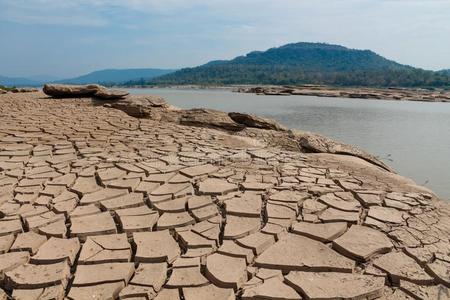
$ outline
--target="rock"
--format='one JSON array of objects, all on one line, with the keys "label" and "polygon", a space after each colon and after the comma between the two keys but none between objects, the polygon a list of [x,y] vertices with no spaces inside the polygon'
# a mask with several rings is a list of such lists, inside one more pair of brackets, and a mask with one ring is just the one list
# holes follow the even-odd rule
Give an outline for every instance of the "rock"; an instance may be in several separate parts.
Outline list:
[{"label": "rock", "polygon": [[260,218],[248,217],[243,217],[231,215],[227,217],[227,222],[224,233],[224,239],[236,239],[244,237],[252,233],[257,232],[261,225]]},{"label": "rock", "polygon": [[164,231],[152,232],[137,232],[133,233],[133,239],[137,247],[135,258],[136,262],[142,262],[144,263],[149,262],[153,263],[158,262],[165,262],[172,263],[180,254],[180,250],[178,245],[170,234],[168,230],[162,230]]},{"label": "rock", "polygon": [[91,97],[95,95],[102,87],[96,84],[82,85],[75,85],[53,84],[45,84],[43,88],[43,92],[48,95],[56,98],[87,97]]},{"label": "rock", "polygon": [[183,294],[185,299],[188,300],[208,299],[223,300],[235,300],[234,290],[230,289],[225,289],[217,287],[213,285],[206,285],[208,286],[197,287],[183,288]]},{"label": "rock", "polygon": [[248,127],[251,127],[263,129],[281,131],[286,131],[287,129],[283,126],[279,124],[275,121],[270,119],[260,117],[253,115],[235,112],[231,112],[227,114],[232,120],[240,124],[242,124]]},{"label": "rock", "polygon": [[279,278],[270,278],[262,283],[255,286],[256,287],[245,288],[242,296],[242,300],[272,299],[295,300],[301,300],[302,298],[293,288],[287,285]]},{"label": "rock", "polygon": [[230,183],[224,180],[212,178],[209,178],[204,181],[200,182],[199,187],[199,191],[201,194],[210,195],[222,195],[235,191],[237,191],[238,187],[237,185],[233,184]]},{"label": "rock", "polygon": [[393,248],[393,245],[389,238],[383,233],[365,226],[352,225],[349,230],[340,237],[333,241],[333,249],[351,258],[366,261],[375,254],[380,254],[388,252]]},{"label": "rock", "polygon": [[48,264],[55,263],[67,260],[70,265],[73,265],[75,262],[75,258],[77,255],[80,248],[80,244],[78,238],[66,239],[56,238],[52,237],[41,246],[36,254],[32,257],[31,262],[38,264]]},{"label": "rock", "polygon": [[3,280],[5,273],[9,271],[13,270],[20,266],[25,264],[28,263],[30,256],[29,252],[13,252],[2,254],[0,256],[0,280]]},{"label": "rock", "polygon": [[78,260],[78,264],[110,263],[123,262],[130,262],[132,253],[130,244],[128,242],[126,234],[108,234],[110,235],[89,236],[83,246]]},{"label": "rock", "polygon": [[161,113],[165,113],[170,108],[164,99],[158,96],[146,95],[128,95],[127,97],[118,101],[111,103],[112,107],[123,111],[127,114],[133,117],[142,118],[147,118],[156,120],[160,120],[162,118]]},{"label": "rock", "polygon": [[216,172],[219,168],[211,164],[205,164],[203,165],[199,165],[186,168],[181,170],[180,173],[185,175],[191,178],[196,178],[194,177],[203,176],[212,173]]},{"label": "rock", "polygon": [[70,230],[71,230],[71,236],[80,238],[83,242],[89,236],[91,236],[118,233],[113,219],[109,212],[104,212],[98,214],[83,216],[71,219],[72,222]]},{"label": "rock", "polygon": [[97,98],[104,100],[112,100],[121,99],[129,95],[129,92],[121,90],[109,89],[107,89],[102,87],[98,89],[94,95]]},{"label": "rock", "polygon": [[174,268],[168,282],[166,284],[166,288],[173,288],[194,287],[206,286],[209,282],[201,273],[199,267],[181,267]]},{"label": "rock", "polygon": [[10,250],[13,251],[28,251],[31,253],[29,254],[34,254],[38,251],[39,247],[47,241],[47,238],[44,236],[31,231],[31,232],[22,233],[18,235],[12,246]]},{"label": "rock", "polygon": [[391,252],[380,257],[374,260],[373,264],[378,268],[386,272],[390,275],[392,282],[398,283],[402,280],[410,281],[417,284],[428,285],[433,284],[433,278],[424,271],[414,260],[414,259],[401,252]]},{"label": "rock", "polygon": [[431,274],[436,278],[438,282],[450,288],[450,261],[445,261],[436,259],[433,263],[431,263],[427,264],[427,269],[428,269],[430,274]]},{"label": "rock", "polygon": [[323,244],[314,240],[304,237],[292,234],[287,234],[277,242],[256,258],[255,263],[257,267],[282,270],[284,273],[289,271],[298,270],[317,271],[352,272],[355,263],[351,260],[341,255],[327,247]]},{"label": "rock", "polygon": [[119,293],[124,287],[124,282],[117,282],[99,284],[96,284],[88,286],[72,286],[68,294],[67,298],[71,300],[84,299],[100,300],[109,299],[117,299]]},{"label": "rock", "polygon": [[326,137],[313,133],[296,131],[292,131],[292,136],[298,141],[300,146],[306,150],[311,152],[326,153],[355,156],[367,161],[381,168],[390,172],[394,172],[391,168],[382,162],[374,156],[364,151],[353,146],[340,143]]},{"label": "rock", "polygon": [[347,223],[344,222],[330,223],[317,224],[305,222],[301,222],[293,224],[292,229],[292,233],[298,234],[309,238],[317,240],[321,242],[330,242],[334,240],[343,234],[347,231]]},{"label": "rock", "polygon": [[227,130],[232,131],[239,131],[244,129],[246,127],[244,125],[237,123],[230,118],[227,113],[222,112],[210,109],[192,109],[188,110],[182,111],[180,120],[180,124],[190,126],[194,126],[215,128]]},{"label": "rock", "polygon": [[5,277],[9,288],[16,288],[33,289],[49,287],[51,286],[60,284],[66,287],[70,274],[70,268],[67,262],[60,262],[60,263],[41,265],[28,264],[22,265],[6,273]]},{"label": "rock", "polygon": [[408,299],[422,299],[426,300],[439,299],[445,299],[450,298],[450,288],[440,285],[428,286],[418,285],[407,281],[401,280],[400,283],[400,289],[412,297]]},{"label": "rock", "polygon": [[106,264],[83,265],[79,265],[76,270],[75,277],[73,282],[73,286],[83,286],[101,284],[103,283],[120,282],[127,284],[130,279],[134,273],[134,263],[104,263]]},{"label": "rock", "polygon": [[225,201],[225,206],[226,210],[229,215],[233,215],[247,217],[255,217],[259,218],[261,214],[262,202],[261,195],[254,193],[245,193],[238,196],[240,197],[234,197],[231,199]]},{"label": "rock", "polygon": [[369,209],[368,216],[383,222],[392,223],[398,224],[404,222],[403,216],[402,212],[392,208],[374,206]]},{"label": "rock", "polygon": [[301,272],[295,271],[289,273],[286,277],[288,284],[301,293],[306,295],[308,299],[373,299],[381,296],[384,285],[384,278],[364,275],[329,272],[320,273],[312,272]]},{"label": "rock", "polygon": [[11,89],[11,92],[14,93],[25,93],[36,92],[40,91],[36,88],[15,88]]},{"label": "rock", "polygon": [[206,266],[206,275],[209,280],[214,284],[220,287],[225,288],[232,288],[235,290],[239,289],[247,280],[246,265],[245,259],[241,258],[232,257],[216,253],[211,255],[207,257]]}]

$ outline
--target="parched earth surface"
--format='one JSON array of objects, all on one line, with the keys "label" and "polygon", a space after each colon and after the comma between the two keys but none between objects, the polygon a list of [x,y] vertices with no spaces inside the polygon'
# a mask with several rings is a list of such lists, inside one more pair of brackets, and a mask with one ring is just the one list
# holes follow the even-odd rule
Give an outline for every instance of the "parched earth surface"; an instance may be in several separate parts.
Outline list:
[{"label": "parched earth surface", "polygon": [[268,145],[266,140],[256,138],[271,135],[271,130],[230,132],[197,126],[193,127],[151,118],[135,118],[118,109],[97,105],[90,99],[52,99],[39,92],[24,94],[0,94],[0,299],[184,299],[189,300],[218,299],[450,299],[450,205],[409,180],[359,158],[347,155],[306,153]]}]

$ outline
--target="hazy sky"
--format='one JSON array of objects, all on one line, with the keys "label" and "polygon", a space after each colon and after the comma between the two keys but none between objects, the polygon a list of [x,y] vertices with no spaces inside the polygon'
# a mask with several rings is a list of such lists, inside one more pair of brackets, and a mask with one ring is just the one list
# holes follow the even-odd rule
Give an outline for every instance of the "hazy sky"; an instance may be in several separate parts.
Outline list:
[{"label": "hazy sky", "polygon": [[144,67],[177,68],[202,64],[214,59],[228,59],[255,50],[263,50],[288,43],[302,41],[335,43],[358,49],[370,49],[386,57],[402,63],[429,69],[450,68],[450,0],[203,0],[0,0],[0,74],[8,76],[24,76],[46,74],[60,77],[76,75],[104,68],[129,68]]}]

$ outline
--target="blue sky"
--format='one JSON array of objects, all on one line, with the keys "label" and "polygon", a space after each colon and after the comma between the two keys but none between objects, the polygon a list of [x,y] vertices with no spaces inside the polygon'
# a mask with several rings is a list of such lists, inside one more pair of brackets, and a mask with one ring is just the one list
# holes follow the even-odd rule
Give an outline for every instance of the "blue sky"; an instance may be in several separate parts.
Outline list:
[{"label": "blue sky", "polygon": [[215,59],[228,59],[255,50],[263,50],[288,43],[302,41],[335,43],[358,49],[369,49],[398,62],[433,70],[450,68],[450,0],[228,0],[13,0],[0,0],[0,74],[8,76],[26,76],[44,74],[60,77],[73,76],[104,68],[134,68],[143,67],[176,68],[199,65]]}]

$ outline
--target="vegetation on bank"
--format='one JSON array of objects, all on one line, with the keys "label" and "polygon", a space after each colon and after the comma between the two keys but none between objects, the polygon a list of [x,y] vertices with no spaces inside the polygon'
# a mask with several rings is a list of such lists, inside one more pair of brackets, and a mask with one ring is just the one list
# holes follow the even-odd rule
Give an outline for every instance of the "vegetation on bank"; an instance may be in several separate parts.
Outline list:
[{"label": "vegetation on bank", "polygon": [[0,85],[0,89],[3,90],[10,91],[14,89],[16,89],[16,87],[9,87],[2,85]]},{"label": "vegetation on bank", "polygon": [[183,85],[188,84],[207,85],[267,84],[280,85],[312,84],[338,86],[397,87],[450,87],[450,71],[434,72],[403,65],[387,59],[371,51],[350,49],[341,46],[318,43],[298,43],[270,49],[264,52],[255,51],[228,61],[213,61],[198,67],[184,69],[151,79],[144,79],[129,81],[124,85]]}]

